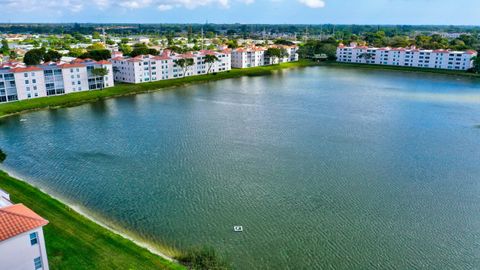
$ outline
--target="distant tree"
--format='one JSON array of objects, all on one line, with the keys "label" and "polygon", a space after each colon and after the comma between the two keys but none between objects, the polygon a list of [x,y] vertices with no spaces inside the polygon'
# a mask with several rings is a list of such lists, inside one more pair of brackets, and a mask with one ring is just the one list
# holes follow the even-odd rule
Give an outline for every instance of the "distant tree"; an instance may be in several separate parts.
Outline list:
[{"label": "distant tree", "polygon": [[119,50],[125,55],[130,55],[132,51],[132,47],[126,44],[122,43],[120,43],[119,46]]},{"label": "distant tree", "polygon": [[3,55],[8,55],[10,50],[9,48],[8,41],[5,39],[3,39],[1,43],[2,45],[1,50],[0,48],[0,53],[5,54]]},{"label": "distant tree", "polygon": [[99,32],[93,32],[92,37],[94,39],[101,39],[101,36]]},{"label": "distant tree", "polygon": [[273,63],[278,63],[278,59],[281,58],[285,57],[287,54],[286,50],[282,48],[268,48],[265,52],[265,56],[274,60]]},{"label": "distant tree", "polygon": [[291,46],[295,44],[291,41],[283,39],[278,39],[277,41],[276,39],[274,43],[280,45],[284,45]]},{"label": "distant tree", "polygon": [[[166,48],[176,53],[180,53],[180,54],[188,52],[186,51],[188,50],[184,47],[182,47],[175,45],[171,46],[167,47],[169,48]],[[199,48],[198,45],[197,48]]]},{"label": "distant tree", "polygon": [[85,59],[88,58],[98,61],[102,60],[106,60],[111,58],[111,52],[108,50],[102,49],[104,50],[95,50],[89,51],[79,56],[79,58]]},{"label": "distant tree", "polygon": [[44,47],[37,49],[33,49],[27,52],[24,57],[24,60],[23,60],[26,65],[39,65],[42,61],[44,58],[45,52],[45,48]]},{"label": "distant tree", "polygon": [[43,61],[48,62],[52,61],[55,62],[60,61],[62,54],[54,50],[50,50],[46,53],[45,54],[43,58]]},{"label": "distant tree", "polygon": [[142,43],[138,43],[134,45],[133,49],[130,53],[130,56],[134,57],[140,55],[148,55],[146,54],[154,55],[158,55],[159,53],[159,51],[155,49],[151,48],[150,48],[146,45]]},{"label": "distant tree", "polygon": [[19,57],[17,53],[13,50],[11,50],[9,54],[10,59],[17,59]]},{"label": "distant tree", "polygon": [[91,72],[95,79],[95,84],[97,84],[97,78],[100,78],[101,80],[101,89],[103,89],[105,84],[104,79],[104,77],[108,75],[108,69],[106,68],[94,68]]},{"label": "distant tree", "polygon": [[187,72],[189,67],[194,65],[194,61],[193,58],[182,58],[174,61],[175,63],[176,64],[182,68],[183,72],[183,76],[184,78]]},{"label": "distant tree", "polygon": [[105,46],[101,43],[95,43],[91,45],[86,48],[87,50],[92,51],[97,50],[101,50],[105,49]]},{"label": "distant tree", "polygon": [[122,44],[127,44],[129,41],[129,39],[127,38],[122,38],[121,41]]},{"label": "distant tree", "polygon": [[79,57],[86,52],[86,50],[81,48],[70,48],[69,51],[68,55],[74,57]]},{"label": "distant tree", "polygon": [[210,71],[212,67],[215,62],[219,61],[219,58],[215,55],[207,54],[205,57],[205,63],[209,64],[208,65],[207,75]]},{"label": "distant tree", "polygon": [[234,40],[231,40],[228,42],[227,43],[228,48],[235,49],[239,47],[238,42],[236,39],[232,39]]}]

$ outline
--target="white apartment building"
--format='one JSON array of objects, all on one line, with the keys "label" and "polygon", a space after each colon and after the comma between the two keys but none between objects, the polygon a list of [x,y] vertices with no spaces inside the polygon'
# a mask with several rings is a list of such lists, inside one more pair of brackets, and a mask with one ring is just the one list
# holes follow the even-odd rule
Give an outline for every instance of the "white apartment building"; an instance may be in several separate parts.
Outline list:
[{"label": "white apartment building", "polygon": [[[4,65],[0,66],[0,102],[5,102],[57,95],[89,90],[100,89],[114,86],[113,77],[113,68],[111,63],[107,61],[98,61],[77,59],[71,63],[46,63],[42,65],[26,67],[24,66],[18,66]],[[92,74],[92,71],[97,68],[106,68],[109,73],[107,76],[99,77]]]},{"label": "white apartment building", "polygon": [[[231,69],[231,54],[229,50],[219,51],[211,51],[205,50],[197,52],[185,54],[176,54],[166,50],[160,56],[143,55],[132,58],[127,58],[119,57],[111,59],[113,65],[114,75],[114,80],[117,81],[131,83],[139,83],[179,78],[189,76],[200,75],[210,73],[224,72]],[[185,69],[176,64],[176,61],[181,59],[193,59],[194,64]],[[205,62],[205,58],[208,54],[217,56],[218,61],[210,64]]]},{"label": "white apartment building", "polygon": [[414,48],[376,48],[364,46],[357,46],[353,44],[349,46],[340,45],[337,49],[337,62],[357,63],[400,66],[455,70],[467,70],[473,67],[473,62],[472,58],[477,55],[477,51],[461,51],[439,50],[422,50]]},{"label": "white apartment building", "polygon": [[232,68],[243,68],[256,67],[265,65],[265,52],[267,49],[263,47],[251,47],[247,48],[237,48],[232,51]]},{"label": "white apartment building", "polygon": [[[271,45],[267,47],[256,47],[256,46],[244,48],[239,48],[232,51],[232,68],[245,68],[276,64],[280,63],[298,61],[299,57],[297,52],[299,47],[297,46]],[[278,48],[283,49],[288,53],[285,57],[279,59],[267,57],[265,54],[268,48]]]},{"label": "white apartment building", "polygon": [[0,269],[17,270],[47,270],[49,269],[44,237],[43,232],[43,226],[47,225],[48,221],[44,219],[22,204],[12,204],[7,193],[0,190]]}]

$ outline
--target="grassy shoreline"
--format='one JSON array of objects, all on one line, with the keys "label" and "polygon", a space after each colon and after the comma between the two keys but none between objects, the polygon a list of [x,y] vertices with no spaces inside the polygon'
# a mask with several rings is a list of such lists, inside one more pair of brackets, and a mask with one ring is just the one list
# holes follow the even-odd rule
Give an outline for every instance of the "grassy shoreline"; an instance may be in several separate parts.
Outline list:
[{"label": "grassy shoreline", "polygon": [[345,63],[333,61],[319,62],[319,66],[339,67],[344,68],[352,68],[369,70],[399,71],[404,72],[427,73],[434,74],[454,76],[459,76],[469,78],[480,79],[480,74],[470,73],[465,71],[447,70],[442,69],[422,68],[415,67],[395,66],[380,65],[374,64],[350,63]]},{"label": "grassy shoreline", "polygon": [[297,62],[284,63],[277,65],[266,66],[241,69],[232,69],[231,71],[214,74],[192,76],[183,78],[136,84],[117,83],[114,87],[108,88],[101,90],[80,92],[57,96],[45,97],[0,104],[0,118],[16,114],[44,109],[48,109],[74,106],[104,99],[129,95],[151,92],[174,87],[184,86],[195,83],[203,83],[225,79],[233,78],[237,78],[245,76],[257,76],[268,75],[277,70],[313,66],[318,65],[318,63],[307,60],[301,60]]},{"label": "grassy shoreline", "polygon": [[100,225],[75,211],[65,204],[25,182],[10,176],[5,171],[0,171],[0,187],[11,195],[12,201],[24,204],[51,222],[44,229],[50,269],[175,269],[186,269],[185,267],[154,254],[148,250]]}]

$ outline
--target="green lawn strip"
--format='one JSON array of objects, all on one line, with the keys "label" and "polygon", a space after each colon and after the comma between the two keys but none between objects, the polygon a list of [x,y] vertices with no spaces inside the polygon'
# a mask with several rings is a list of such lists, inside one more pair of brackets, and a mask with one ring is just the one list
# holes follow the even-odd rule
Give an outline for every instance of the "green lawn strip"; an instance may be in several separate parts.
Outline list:
[{"label": "green lawn strip", "polygon": [[171,87],[184,86],[189,84],[206,82],[232,78],[236,78],[244,76],[258,76],[271,74],[273,71],[288,68],[304,67],[318,64],[307,60],[303,60],[296,62],[284,63],[277,65],[266,66],[242,69],[234,69],[230,71],[213,74],[193,76],[178,79],[166,80],[137,84],[132,84],[118,83],[113,87],[100,90],[80,92],[57,96],[45,97],[0,104],[0,117],[4,117],[13,114],[42,109],[73,106],[94,101],[101,99],[154,91]]},{"label": "green lawn strip", "polygon": [[79,214],[66,205],[44,193],[38,189],[24,182],[11,177],[7,173],[0,171],[0,188],[8,192],[15,203],[22,203],[51,222],[44,229],[50,269],[143,269],[185,269],[182,265],[170,262],[159,256],[154,254],[147,250],[101,226]]},{"label": "green lawn strip", "polygon": [[396,71],[413,72],[428,73],[448,75],[459,76],[473,78],[480,78],[480,74],[472,73],[464,71],[450,70],[443,69],[423,68],[416,67],[396,66],[383,65],[373,64],[351,63],[346,63],[331,61],[321,62],[320,65],[325,66],[338,67],[349,68],[364,69],[381,70]]}]

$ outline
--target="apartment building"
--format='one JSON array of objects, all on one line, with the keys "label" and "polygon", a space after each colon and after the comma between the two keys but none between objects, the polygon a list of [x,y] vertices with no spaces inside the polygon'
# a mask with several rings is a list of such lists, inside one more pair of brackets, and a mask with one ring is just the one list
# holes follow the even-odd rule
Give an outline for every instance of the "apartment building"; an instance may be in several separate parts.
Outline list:
[{"label": "apartment building", "polygon": [[[117,81],[131,83],[138,83],[172,79],[190,76],[227,71],[231,69],[231,53],[229,50],[217,51],[212,51],[204,50],[196,52],[184,54],[178,54],[165,50],[162,54],[157,56],[147,55],[142,55],[131,58],[117,57],[111,59],[113,65],[114,75],[114,80]],[[184,69],[176,63],[181,59],[192,59],[194,64]],[[209,63],[205,62],[206,55],[214,55],[219,59],[213,63]]]},{"label": "apartment building", "polygon": [[245,48],[237,48],[232,51],[232,68],[243,68],[256,67],[265,65],[265,52],[267,49],[263,47],[249,47]]},{"label": "apartment building", "polygon": [[410,48],[376,48],[364,46],[356,46],[356,43],[349,46],[340,45],[337,49],[337,61],[341,62],[371,64],[385,65],[402,66],[427,68],[457,70],[467,70],[473,67],[473,62],[472,58],[477,55],[477,51],[461,51],[439,50],[422,50],[414,47]]},{"label": "apartment building", "polygon": [[[111,63],[107,61],[99,61],[78,59],[70,63],[46,63],[42,65],[25,67],[24,65],[5,64],[0,66],[0,102],[5,102],[57,95],[105,88],[114,86],[113,77],[113,68]],[[92,71],[98,68],[106,68],[108,71],[108,75],[101,77],[94,75]]]},{"label": "apartment building", "polygon": [[10,200],[8,193],[0,190],[0,269],[19,270],[47,270],[49,269],[44,237],[43,232],[43,227],[49,222],[22,204],[13,204]]},{"label": "apartment building", "polygon": [[[269,47],[260,47],[256,46],[243,48],[239,48],[232,51],[232,68],[245,68],[276,64],[285,62],[289,62],[298,61],[298,46],[272,45],[267,46]],[[287,56],[280,58],[268,57],[265,53],[269,48],[277,48],[285,50]]]}]

